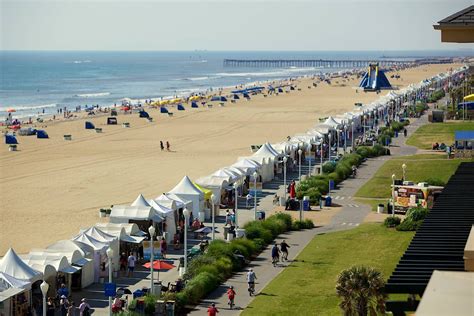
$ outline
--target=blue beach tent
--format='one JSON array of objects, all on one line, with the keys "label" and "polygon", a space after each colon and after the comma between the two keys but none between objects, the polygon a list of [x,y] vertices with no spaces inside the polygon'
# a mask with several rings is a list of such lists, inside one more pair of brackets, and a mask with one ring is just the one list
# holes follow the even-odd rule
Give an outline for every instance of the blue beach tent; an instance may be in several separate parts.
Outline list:
[{"label": "blue beach tent", "polygon": [[211,101],[217,101],[226,102],[227,100],[227,98],[223,96],[215,96],[211,98]]},{"label": "blue beach tent", "polygon": [[142,118],[148,118],[150,117],[148,113],[147,112],[142,110],[142,111],[139,112],[139,117]]},{"label": "blue beach tent", "polygon": [[233,99],[238,100],[236,99],[240,99],[240,97],[236,94],[234,94],[233,97]]},{"label": "blue beach tent", "polygon": [[459,103],[457,107],[459,111],[460,110],[474,110],[474,101],[470,101],[472,102],[465,102]]},{"label": "blue beach tent", "polygon": [[178,104],[177,106],[177,110],[182,111],[186,110],[185,109],[183,105],[182,104]]},{"label": "blue beach tent", "polygon": [[243,93],[243,97],[246,98],[250,99],[250,97],[248,93]]},{"label": "blue beach tent", "polygon": [[379,67],[378,63],[370,64],[368,70],[363,77],[360,83],[359,87],[364,89],[364,91],[377,91],[383,89],[391,89],[392,87],[385,74]]},{"label": "blue beach tent", "polygon": [[199,107],[197,103],[196,102],[192,102],[191,105],[192,108],[198,108]]},{"label": "blue beach tent", "polygon": [[95,127],[93,123],[88,121],[86,121],[85,124],[85,129],[95,129]]},{"label": "blue beach tent", "polygon": [[160,113],[166,114],[169,113],[167,108],[165,107],[161,107],[160,109]]},{"label": "blue beach tent", "polygon": [[37,130],[37,134],[36,132],[37,138],[45,139],[49,138],[49,137],[46,131],[44,130]]},{"label": "blue beach tent", "polygon": [[283,89],[282,88],[278,88],[278,92],[281,93],[283,93]]},{"label": "blue beach tent", "polygon": [[291,86],[290,85],[290,90],[295,90],[295,87]]},{"label": "blue beach tent", "polygon": [[5,135],[5,144],[18,144],[18,142],[15,136],[11,135],[7,135],[9,134]]}]

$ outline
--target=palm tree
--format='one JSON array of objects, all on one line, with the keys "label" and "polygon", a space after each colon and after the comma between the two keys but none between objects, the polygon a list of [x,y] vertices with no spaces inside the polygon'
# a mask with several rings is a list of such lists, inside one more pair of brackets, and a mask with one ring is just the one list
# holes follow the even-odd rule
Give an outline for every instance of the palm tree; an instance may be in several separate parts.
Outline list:
[{"label": "palm tree", "polygon": [[345,316],[358,316],[377,315],[377,312],[384,313],[385,311],[385,300],[387,297],[383,290],[385,282],[381,272],[370,267],[360,266],[355,266],[342,271],[339,276],[337,281],[336,288],[337,295],[342,299],[339,305],[343,311]]}]

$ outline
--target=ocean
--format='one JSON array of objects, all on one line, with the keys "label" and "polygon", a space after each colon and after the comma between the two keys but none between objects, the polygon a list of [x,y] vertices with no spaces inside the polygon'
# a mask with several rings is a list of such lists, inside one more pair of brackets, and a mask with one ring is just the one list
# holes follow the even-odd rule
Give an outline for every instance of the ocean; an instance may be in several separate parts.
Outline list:
[{"label": "ocean", "polygon": [[138,99],[154,99],[176,95],[183,96],[213,88],[226,87],[257,82],[335,71],[341,69],[291,68],[245,68],[223,67],[224,58],[257,59],[355,59],[410,58],[441,56],[461,56],[472,55],[472,51],[464,51],[366,52],[215,52],[203,51],[157,52],[63,51],[0,51],[0,118],[5,118],[7,108],[15,108],[14,117],[23,118],[44,113],[49,114],[56,113],[57,109],[65,107],[73,110],[76,106],[95,105],[108,106],[117,103],[123,98]]}]

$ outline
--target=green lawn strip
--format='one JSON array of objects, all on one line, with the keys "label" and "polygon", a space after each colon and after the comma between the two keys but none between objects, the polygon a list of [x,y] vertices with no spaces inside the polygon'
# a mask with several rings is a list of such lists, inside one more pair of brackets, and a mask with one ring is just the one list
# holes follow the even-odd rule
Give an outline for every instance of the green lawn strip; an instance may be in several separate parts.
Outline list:
[{"label": "green lawn strip", "polygon": [[371,210],[375,212],[377,211],[377,208],[378,204],[383,204],[385,208],[385,212],[387,211],[387,207],[386,207],[388,200],[388,198],[383,199],[365,198],[356,198],[355,200],[357,203],[369,205],[371,206]]},{"label": "green lawn strip", "polygon": [[341,271],[354,265],[367,265],[380,270],[387,280],[413,236],[413,232],[400,232],[386,228],[378,224],[364,224],[351,230],[316,236],[299,255],[296,260],[270,283],[243,312],[242,315],[340,315],[339,300],[335,292],[335,284],[338,276]]},{"label": "green lawn strip", "polygon": [[390,186],[392,181],[391,177],[394,173],[399,180],[402,176],[402,165],[404,162],[407,166],[406,171],[406,178],[411,181],[416,182],[420,182],[430,178],[438,179],[447,182],[454,173],[460,163],[467,160],[455,159],[450,160],[446,159],[435,159],[431,157],[435,155],[414,155],[416,156],[397,157],[399,158],[389,160],[382,166],[370,180],[359,189],[355,196],[369,198],[389,198],[391,190]]},{"label": "green lawn strip", "polygon": [[474,122],[449,122],[445,123],[439,123],[427,124],[420,127],[407,141],[407,145],[411,145],[423,149],[431,149],[432,143],[438,142],[439,144],[444,143],[447,145],[451,145],[454,141],[454,132],[458,130],[474,130]]}]

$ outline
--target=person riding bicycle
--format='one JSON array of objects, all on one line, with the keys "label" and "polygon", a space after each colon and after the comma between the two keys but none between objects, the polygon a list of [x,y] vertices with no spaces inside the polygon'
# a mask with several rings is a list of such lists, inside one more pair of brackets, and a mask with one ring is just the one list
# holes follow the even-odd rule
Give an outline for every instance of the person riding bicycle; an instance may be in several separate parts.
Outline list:
[{"label": "person riding bicycle", "polygon": [[282,253],[282,260],[285,260],[286,262],[288,255],[288,248],[290,248],[290,247],[286,242],[284,239],[280,244],[280,248]]},{"label": "person riding bicycle", "polygon": [[357,166],[356,165],[352,165],[352,174],[355,178],[357,171]]},{"label": "person riding bicycle", "polygon": [[255,281],[257,278],[255,272],[254,273],[253,269],[249,269],[248,273],[247,274],[247,279],[249,295],[252,296],[255,291]]},{"label": "person riding bicycle", "polygon": [[233,286],[230,286],[227,291],[228,300],[228,304],[232,310],[234,304],[234,300],[236,293],[234,290]]},{"label": "person riding bicycle", "polygon": [[271,252],[272,258],[272,263],[274,267],[275,267],[279,260],[280,251],[277,244],[275,243],[272,248]]}]

